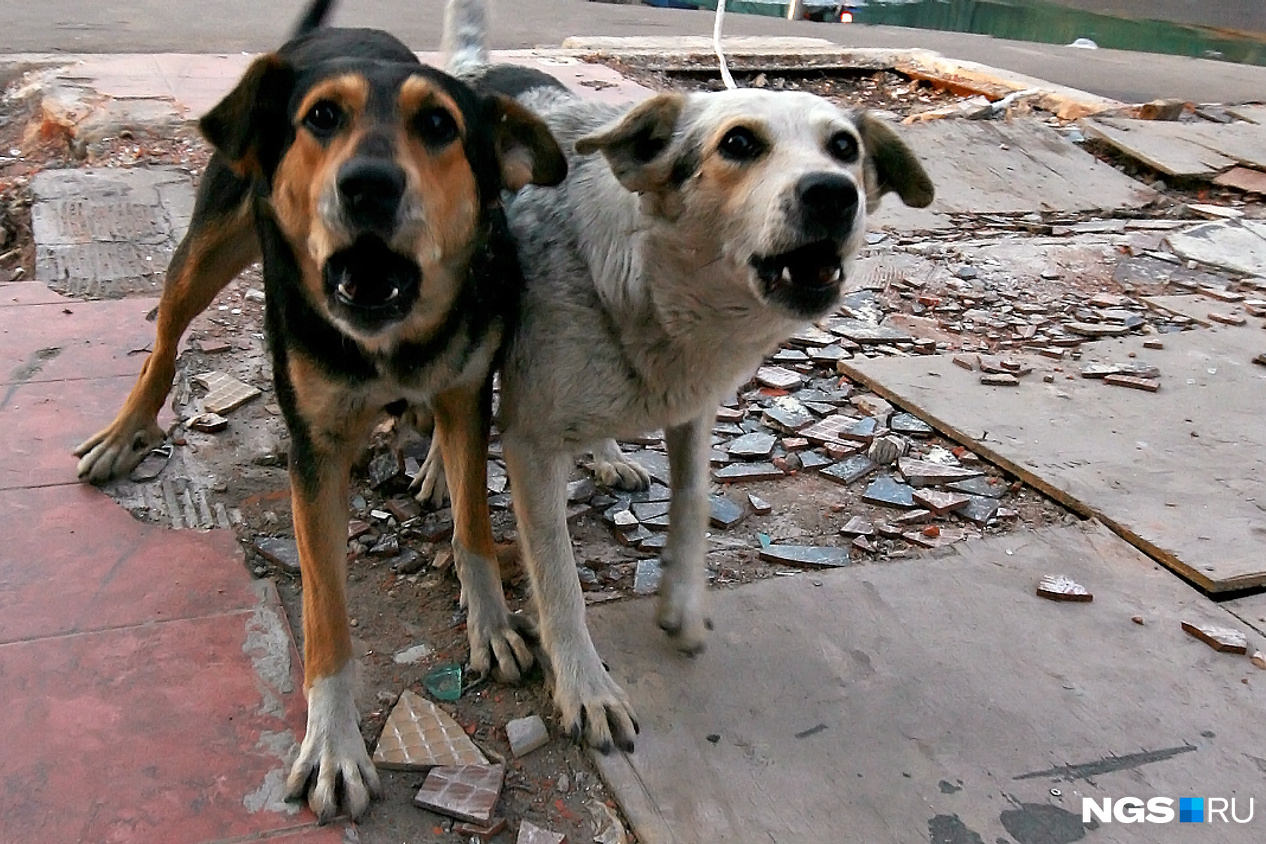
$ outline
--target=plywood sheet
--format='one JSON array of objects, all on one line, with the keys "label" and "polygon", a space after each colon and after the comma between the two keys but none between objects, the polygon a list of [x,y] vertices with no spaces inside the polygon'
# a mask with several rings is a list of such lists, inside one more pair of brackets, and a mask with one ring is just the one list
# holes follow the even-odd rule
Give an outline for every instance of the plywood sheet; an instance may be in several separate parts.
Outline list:
[{"label": "plywood sheet", "polygon": [[[594,758],[644,844],[811,842],[1094,842],[1168,842],[1178,830],[1144,824],[1081,825],[1081,798],[1218,795],[1247,797],[1266,769],[1266,736],[1259,727],[1266,686],[1247,657],[1217,653],[1181,631],[1182,620],[1235,627],[1257,647],[1262,637],[1104,529],[1075,526],[968,542],[947,555],[778,579],[709,595],[716,628],[708,651],[693,660],[677,654],[655,627],[653,600],[595,607],[589,614],[598,649],[630,696],[642,726],[635,753]],[[1036,583],[1044,573],[1065,573],[1094,592],[1094,603],[1054,603],[1035,596]],[[1218,825],[1217,840],[1245,844],[1261,840],[1252,823]]]},{"label": "plywood sheet", "polygon": [[1266,368],[1250,363],[1266,346],[1266,336],[1252,320],[1249,326],[1166,334],[1162,351],[1145,350],[1139,337],[1087,344],[1081,363],[1143,361],[1161,368],[1161,389],[1153,394],[1107,386],[1100,381],[1060,376],[1052,384],[1038,378],[1055,364],[1034,357],[1035,372],[1017,388],[1001,389],[980,386],[976,375],[954,366],[948,356],[847,361],[848,374],[1078,511],[1097,516],[1150,555],[1205,589],[1223,591],[1266,585],[1266,423]]},{"label": "plywood sheet", "polygon": [[1047,211],[1070,212],[1135,208],[1156,199],[1155,192],[1098,160],[1037,120],[999,121],[943,120],[898,128],[926,168],[936,188],[936,198],[928,209],[907,209],[893,194],[885,198],[873,225],[906,230],[935,227],[946,222],[945,215],[961,213],[1016,214]]}]

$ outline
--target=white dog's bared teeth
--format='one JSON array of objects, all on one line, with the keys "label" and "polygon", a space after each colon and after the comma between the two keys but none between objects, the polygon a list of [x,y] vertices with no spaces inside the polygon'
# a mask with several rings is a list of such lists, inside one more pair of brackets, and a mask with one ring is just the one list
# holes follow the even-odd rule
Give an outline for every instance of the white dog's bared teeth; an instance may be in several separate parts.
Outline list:
[{"label": "white dog's bared teeth", "polygon": [[788,283],[792,283],[793,279],[791,271],[789,267],[784,266],[781,272],[780,278],[782,282]]}]

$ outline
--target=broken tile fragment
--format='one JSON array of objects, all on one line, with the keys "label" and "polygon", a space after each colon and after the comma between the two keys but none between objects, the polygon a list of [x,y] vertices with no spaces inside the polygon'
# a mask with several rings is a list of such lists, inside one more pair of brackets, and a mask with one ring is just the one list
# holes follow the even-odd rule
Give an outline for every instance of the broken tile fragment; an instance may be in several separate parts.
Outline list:
[{"label": "broken tile fragment", "polygon": [[791,396],[782,396],[775,399],[770,407],[765,409],[762,417],[765,422],[773,427],[792,433],[798,432],[814,423],[814,415],[801,402]]},{"label": "broken tile fragment", "polygon": [[374,752],[373,760],[379,767],[396,770],[422,770],[437,766],[485,765],[489,762],[456,721],[431,701],[407,689],[402,692],[383,729]]},{"label": "broken tile fragment", "polygon": [[1260,669],[1266,670],[1266,653],[1260,650],[1254,652],[1251,658],[1251,661],[1254,666]]},{"label": "broken tile fragment", "polygon": [[1164,350],[1164,341],[1157,339],[1148,339],[1143,341],[1143,348],[1151,350]]},{"label": "broken tile fragment", "polygon": [[620,530],[630,530],[638,526],[639,522],[634,513],[627,509],[617,510],[612,516],[611,519],[613,526]]},{"label": "broken tile fragment", "polygon": [[970,503],[971,499],[969,495],[953,492],[937,490],[929,488],[922,488],[914,491],[913,496],[914,501],[938,516],[944,515],[952,511],[963,507]]},{"label": "broken tile fragment", "polygon": [[908,457],[904,457],[898,460],[898,469],[909,484],[915,487],[939,485],[982,476],[983,472],[979,470]]},{"label": "broken tile fragment", "polygon": [[301,571],[297,543],[294,539],[281,537],[262,537],[255,540],[254,545],[255,549],[259,554],[277,565],[284,571],[291,574],[297,574]]},{"label": "broken tile fragment", "polygon": [[946,485],[948,489],[972,495],[996,498],[1001,498],[1007,491],[1008,485],[983,476],[952,482]]},{"label": "broken tile fragment", "polygon": [[549,735],[545,724],[538,714],[508,721],[505,730],[512,753],[516,758],[521,757],[547,744],[549,740]]},{"label": "broken tile fragment", "polygon": [[853,483],[878,469],[878,464],[862,453],[849,457],[844,460],[821,469],[819,473],[822,477],[845,485]]},{"label": "broken tile fragment", "polygon": [[[808,451],[800,454],[801,465],[803,470],[815,470],[832,463],[835,458],[826,456],[816,451]],[[838,457],[849,456],[863,448],[859,445],[855,447],[838,449]],[[834,446],[827,446],[828,450],[835,448]]]},{"label": "broken tile fragment", "polygon": [[423,785],[414,798],[415,805],[464,821],[480,823],[489,822],[502,788],[504,769],[502,765],[480,765],[470,765],[435,767],[429,772]]},{"label": "broken tile fragment", "polygon": [[851,563],[847,549],[831,546],[771,545],[761,548],[759,553],[760,559],[768,563],[813,567],[836,567],[847,566]]},{"label": "broken tile fragment", "polygon": [[1216,312],[1209,312],[1207,316],[1211,320],[1218,323],[1230,326],[1242,326],[1246,324],[1247,320],[1242,314],[1231,314]]},{"label": "broken tile fragment", "polygon": [[914,508],[913,488],[888,476],[883,476],[873,480],[862,494],[862,501],[876,505],[903,508]]},{"label": "broken tile fragment", "polygon": [[733,463],[715,471],[713,475],[717,481],[726,483],[774,480],[783,477],[785,473],[771,463],[764,462],[756,463]]},{"label": "broken tile fragment", "polygon": [[538,827],[526,819],[521,822],[515,844],[567,844],[566,835]]},{"label": "broken tile fragment", "polygon": [[743,508],[723,496],[715,495],[709,496],[710,512],[710,525],[722,529],[728,529],[739,523],[745,516]]},{"label": "broken tile fragment", "polygon": [[1083,379],[1102,379],[1109,375],[1119,374],[1120,370],[1120,366],[1113,364],[1093,363],[1082,366],[1080,374]]},{"label": "broken tile fragment", "polygon": [[1064,329],[1071,333],[1089,337],[1103,337],[1120,336],[1129,332],[1130,328],[1123,324],[1101,323],[1068,322],[1063,325]]},{"label": "broken tile fragment", "polygon": [[217,413],[211,412],[206,412],[196,415],[186,420],[186,425],[193,430],[206,433],[217,433],[227,428],[228,420]]},{"label": "broken tile fragment", "polygon": [[954,515],[979,526],[984,527],[997,516],[1000,506],[998,500],[986,497],[973,496],[968,504],[954,511]]},{"label": "broken tile fragment", "polygon": [[979,380],[982,385],[991,386],[1018,386],[1020,382],[1018,378],[1013,375],[1007,374],[986,374],[981,376]]},{"label": "broken tile fragment", "polygon": [[889,421],[889,428],[895,433],[918,437],[930,436],[933,432],[933,428],[922,420],[910,413],[902,412],[893,415]]},{"label": "broken tile fragment", "polygon": [[747,459],[754,458],[768,458],[772,452],[777,438],[771,434],[759,432],[755,432],[740,436],[730,442],[726,449],[728,453],[734,456]]},{"label": "broken tile fragment", "polygon": [[875,325],[860,320],[848,319],[833,321],[830,326],[830,330],[835,333],[861,345],[909,342],[914,338],[906,332],[889,326]]},{"label": "broken tile fragment", "polygon": [[753,512],[757,515],[768,515],[772,510],[772,504],[759,497],[749,493],[748,496],[748,502]]},{"label": "broken tile fragment", "polygon": [[193,376],[192,380],[205,386],[208,391],[202,402],[205,410],[222,415],[231,411],[261,394],[260,390],[237,379],[224,372],[211,372]]},{"label": "broken tile fragment", "polygon": [[873,536],[875,533],[875,528],[873,524],[863,516],[853,516],[844,526],[840,528],[840,533],[844,535],[863,536]]},{"label": "broken tile fragment", "polygon": [[963,369],[970,371],[977,371],[979,367],[979,360],[977,356],[965,354],[954,355],[952,359],[953,364]]},{"label": "broken tile fragment", "polygon": [[798,386],[803,383],[803,376],[795,372],[780,366],[762,366],[755,372],[755,380],[764,385],[776,389],[788,390]]},{"label": "broken tile fragment", "polygon": [[1107,376],[1103,379],[1105,383],[1115,386],[1119,386],[1139,390],[1151,392],[1157,392],[1159,388],[1159,381],[1149,378],[1143,378],[1130,375],[1117,374]]},{"label": "broken tile fragment", "polygon": [[654,559],[642,559],[637,562],[634,578],[633,589],[634,593],[640,595],[647,595],[655,593],[658,587],[661,575],[661,567],[658,561]]},{"label": "broken tile fragment", "polygon": [[631,505],[632,514],[639,520],[647,520],[666,515],[671,507],[669,501],[656,501],[658,502],[635,503]]},{"label": "broken tile fragment", "polygon": [[892,519],[892,524],[899,528],[904,528],[909,526],[926,522],[933,518],[933,514],[929,510],[917,507]]},{"label": "broken tile fragment", "polygon": [[854,417],[843,415],[834,415],[822,419],[799,431],[799,435],[815,442],[823,443],[843,441],[842,432],[856,424],[858,420]]},{"label": "broken tile fragment", "polygon": [[1247,654],[1247,640],[1244,634],[1235,629],[1207,624],[1197,624],[1184,621],[1181,628],[1190,635],[1204,642],[1217,651],[1238,654]]},{"label": "broken tile fragment", "polygon": [[474,838],[484,841],[490,841],[507,827],[507,820],[503,817],[497,817],[484,824],[479,824],[468,822],[459,822],[454,824],[453,832],[467,840]]},{"label": "broken tile fragment", "polygon": [[1073,602],[1089,602],[1093,600],[1093,595],[1078,583],[1067,577],[1060,575],[1046,575],[1039,582],[1036,592],[1038,596],[1054,601]]},{"label": "broken tile fragment", "polygon": [[616,533],[616,539],[621,544],[630,547],[636,547],[653,535],[651,531],[639,524],[638,526],[626,531]]}]

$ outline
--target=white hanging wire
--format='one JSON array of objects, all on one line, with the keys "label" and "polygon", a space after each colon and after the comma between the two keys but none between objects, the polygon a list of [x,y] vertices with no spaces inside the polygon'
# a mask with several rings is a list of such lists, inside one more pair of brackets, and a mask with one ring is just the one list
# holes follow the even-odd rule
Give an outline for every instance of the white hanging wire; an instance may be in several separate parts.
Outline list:
[{"label": "white hanging wire", "polygon": [[732,90],[738,87],[730,73],[725,55],[722,46],[722,31],[725,8],[725,0],[718,0],[713,35],[714,49],[718,59],[722,78],[726,88]]}]

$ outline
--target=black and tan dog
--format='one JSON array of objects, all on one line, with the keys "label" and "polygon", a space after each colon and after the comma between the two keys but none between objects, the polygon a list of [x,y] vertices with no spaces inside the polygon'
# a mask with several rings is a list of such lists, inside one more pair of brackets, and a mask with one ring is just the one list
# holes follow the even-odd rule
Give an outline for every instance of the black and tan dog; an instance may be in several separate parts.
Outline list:
[{"label": "black and tan dog", "polygon": [[[266,294],[266,322],[279,401],[291,436],[290,470],[295,528],[302,568],[307,731],[288,782],[291,797],[306,798],[323,821],[343,808],[354,817],[364,812],[379,783],[358,729],[352,686],[351,640],[345,598],[348,471],[378,414],[390,406],[425,405],[433,411],[454,504],[454,547],[462,579],[501,594],[486,503],[486,457],[490,415],[490,373],[503,333],[512,322],[522,281],[500,203],[502,189],[558,184],[566,173],[565,159],[543,123],[508,98],[479,95],[449,75],[421,65],[407,46],[380,30],[320,28],[331,2],[317,2],[306,13],[294,38],[274,53],[257,59],[234,90],[201,120],[201,130],[217,150],[201,183],[191,225],[172,262],[159,308],[157,343],[116,421],[78,447],[80,478],[98,482],[128,472],[161,437],[155,418],[171,386],[177,343],[190,322],[240,270],[262,255]],[[470,625],[471,631],[505,627],[504,616]]]}]

